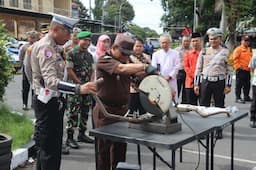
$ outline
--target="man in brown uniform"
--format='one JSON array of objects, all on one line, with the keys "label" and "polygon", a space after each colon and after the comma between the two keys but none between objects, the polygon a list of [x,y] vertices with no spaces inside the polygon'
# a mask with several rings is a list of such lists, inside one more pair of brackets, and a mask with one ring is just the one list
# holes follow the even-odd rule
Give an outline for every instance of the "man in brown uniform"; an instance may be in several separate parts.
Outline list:
[{"label": "man in brown uniform", "polygon": [[[151,65],[141,63],[137,64],[129,63],[129,56],[133,51],[134,40],[130,37],[126,35],[121,34],[116,37],[113,47],[112,45],[110,54],[106,54],[106,55],[98,59],[97,65],[97,78],[102,78],[105,80],[98,85],[98,95],[104,105],[106,110],[110,113],[119,115],[123,115],[127,112],[128,108],[129,97],[130,89],[130,75],[140,72],[145,72],[149,74],[157,71],[155,67],[154,69]],[[107,140],[97,139],[98,160],[96,160],[98,164],[98,170],[106,170],[115,169],[118,162],[124,162],[126,154],[126,143],[114,142]],[[110,119],[104,116],[104,115],[101,111],[98,102],[94,108],[93,113],[94,123],[96,128],[116,122],[117,120]]]}]

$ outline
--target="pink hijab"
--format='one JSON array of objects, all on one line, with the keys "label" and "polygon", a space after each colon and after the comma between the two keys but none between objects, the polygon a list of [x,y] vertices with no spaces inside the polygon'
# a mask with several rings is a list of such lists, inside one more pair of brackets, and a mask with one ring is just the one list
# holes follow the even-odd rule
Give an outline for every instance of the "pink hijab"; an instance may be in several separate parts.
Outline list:
[{"label": "pink hijab", "polygon": [[107,52],[109,51],[110,47],[106,49],[103,45],[104,45],[103,41],[105,40],[109,40],[111,44],[111,40],[109,36],[104,34],[102,35],[98,38],[98,39],[96,47],[96,55],[99,57],[103,55]]}]

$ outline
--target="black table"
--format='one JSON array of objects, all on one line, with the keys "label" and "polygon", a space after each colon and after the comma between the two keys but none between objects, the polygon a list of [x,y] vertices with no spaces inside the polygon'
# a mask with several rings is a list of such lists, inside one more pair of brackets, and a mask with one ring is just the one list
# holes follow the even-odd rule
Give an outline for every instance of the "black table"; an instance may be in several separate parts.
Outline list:
[{"label": "black table", "polygon": [[[182,124],[182,130],[176,133],[170,134],[159,134],[147,132],[141,130],[129,128],[129,124],[125,122],[116,123],[99,128],[93,129],[90,131],[90,135],[94,136],[97,138],[102,138],[114,141],[129,143],[133,143],[138,145],[138,158],[139,164],[141,164],[140,157],[140,150],[139,145],[144,145],[148,147],[153,153],[153,169],[157,168],[156,167],[155,158],[157,157],[169,167],[172,169],[175,169],[175,152],[178,148],[182,148],[182,146],[198,139],[202,145],[203,144],[199,139],[203,137],[206,138],[204,146],[206,150],[206,169],[209,169],[209,153],[210,155],[211,164],[211,169],[213,170],[214,154],[215,139],[214,136],[215,131],[226,127],[231,125],[231,169],[233,170],[234,156],[234,128],[235,122],[247,116],[249,113],[234,113],[229,117],[223,114],[215,115],[207,118],[203,118],[194,112],[190,112],[179,115],[179,120]],[[156,151],[155,147],[165,148],[171,150],[172,154],[171,161],[171,165],[160,156]],[[186,125],[187,123],[190,127],[190,128]],[[97,151],[95,156],[97,157]],[[97,165],[97,158],[96,162]]]}]

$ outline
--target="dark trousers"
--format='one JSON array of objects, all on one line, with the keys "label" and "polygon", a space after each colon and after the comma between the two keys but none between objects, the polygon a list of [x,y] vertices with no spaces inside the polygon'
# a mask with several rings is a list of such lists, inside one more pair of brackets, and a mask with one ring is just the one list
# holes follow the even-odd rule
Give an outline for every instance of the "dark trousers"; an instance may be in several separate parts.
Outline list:
[{"label": "dark trousers", "polygon": [[[28,97],[30,89],[30,84],[25,73],[24,68],[22,68],[22,95],[23,105],[24,103],[27,107],[28,103]],[[32,95],[33,97],[33,94]]]},{"label": "dark trousers", "polygon": [[34,95],[33,98],[35,115],[36,119],[35,132],[34,136],[36,144],[38,148],[37,161],[37,170],[60,170],[61,158],[62,139],[63,133],[63,117],[64,111],[63,107],[59,108],[60,106],[60,100],[54,96],[46,105],[37,99],[37,95]]},{"label": "dark trousers", "polygon": [[240,99],[241,97],[241,90],[243,89],[244,98],[248,98],[249,97],[250,85],[250,81],[251,77],[250,75],[250,71],[242,70],[243,69],[239,69],[237,70],[236,71],[236,84],[235,89],[236,99]]},{"label": "dark trousers", "polygon": [[178,93],[178,97],[180,96],[180,92],[181,94],[182,92],[181,103],[187,103],[186,99],[185,86],[186,72],[183,70],[179,70],[177,76],[177,83]]},{"label": "dark trousers", "polygon": [[142,106],[141,101],[140,103],[140,98],[139,93],[130,93],[130,97],[129,106],[130,112],[133,113],[137,111],[138,111],[140,115],[145,114],[146,112]]},{"label": "dark trousers", "polygon": [[[108,140],[97,138],[96,137],[96,141],[97,147],[96,145],[97,159],[96,161],[97,165],[97,170],[115,170],[118,162],[125,162],[126,158],[126,156],[127,144],[125,143],[115,142]],[[111,124],[117,122],[117,120],[112,119],[105,117],[103,113],[100,108],[99,104],[96,103],[96,106],[94,107],[93,114],[93,119],[95,128],[97,128]],[[119,115],[124,115],[126,112],[128,108],[109,107],[105,105],[105,109],[110,113],[113,113]]]},{"label": "dark trousers", "polygon": [[252,100],[250,110],[250,120],[252,121],[256,121],[256,86],[253,85],[252,88],[252,94],[253,92],[252,96]]},{"label": "dark trousers", "polygon": [[207,80],[203,80],[201,84],[200,93],[200,105],[203,106],[209,107],[211,102],[211,98],[213,94],[214,102],[216,107],[224,107],[224,101],[225,97],[224,92],[225,84],[225,80],[220,80],[215,82],[211,82]]},{"label": "dark trousers", "polygon": [[109,140],[105,140],[99,139],[97,137],[98,152],[98,170],[115,170],[117,165],[119,161],[125,161],[126,157],[127,143],[113,142]]},{"label": "dark trousers", "polygon": [[186,88],[185,90],[186,94],[186,98],[187,104],[196,105],[198,105],[198,96],[194,93],[194,89],[192,88]]}]

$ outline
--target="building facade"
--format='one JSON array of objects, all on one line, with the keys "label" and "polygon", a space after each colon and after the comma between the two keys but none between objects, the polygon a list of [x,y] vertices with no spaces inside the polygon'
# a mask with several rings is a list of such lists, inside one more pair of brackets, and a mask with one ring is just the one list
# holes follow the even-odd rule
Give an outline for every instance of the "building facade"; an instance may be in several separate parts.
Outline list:
[{"label": "building facade", "polygon": [[59,14],[67,16],[72,16],[71,8],[72,10],[72,0],[0,0],[0,18],[5,24],[7,29],[9,30],[10,34],[19,39],[23,39],[26,37],[25,34],[28,31],[35,30],[39,31],[41,26],[51,21],[51,17],[50,12]]}]

